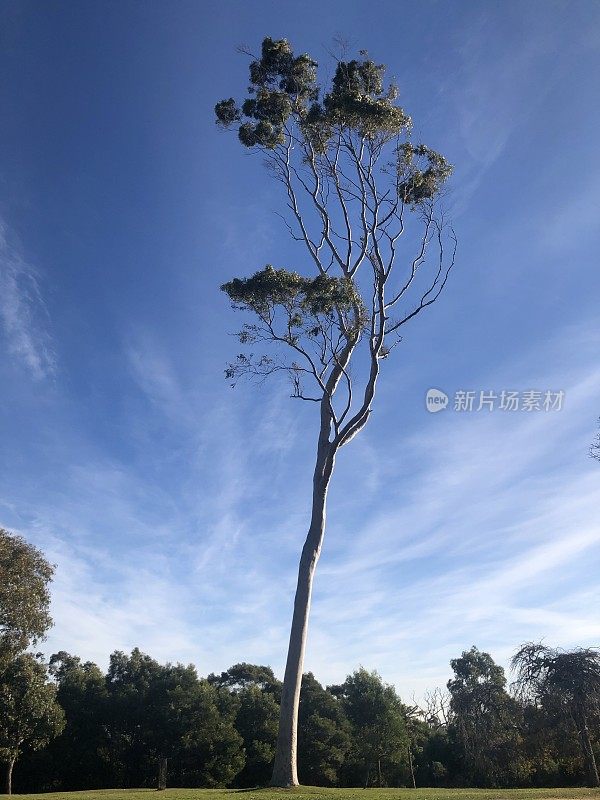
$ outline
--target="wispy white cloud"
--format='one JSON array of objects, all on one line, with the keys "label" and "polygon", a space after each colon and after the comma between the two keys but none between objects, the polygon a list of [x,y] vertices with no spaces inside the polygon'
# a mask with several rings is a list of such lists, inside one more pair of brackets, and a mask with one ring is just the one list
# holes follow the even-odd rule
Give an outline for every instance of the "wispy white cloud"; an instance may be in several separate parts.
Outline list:
[{"label": "wispy white cloud", "polygon": [[[566,391],[564,411],[526,415],[425,415],[420,425],[397,435],[384,428],[369,430],[336,475],[326,547],[316,577],[314,605],[306,667],[326,682],[336,682],[359,663],[376,668],[406,695],[446,681],[449,660],[474,642],[505,663],[520,640],[542,638],[563,645],[599,642],[600,597],[593,583],[600,559],[598,466],[586,457],[587,418],[595,419],[600,380],[593,348],[576,348],[579,356],[563,374],[540,364],[561,364],[567,351],[590,334],[580,327],[563,331],[552,341],[486,377],[494,386],[511,372],[521,385],[531,363],[540,365],[531,380]],[[112,649],[139,646],[161,659],[194,661],[202,672],[218,670],[242,659],[269,663],[282,672],[298,557],[307,521],[308,484],[299,488],[291,478],[290,469],[305,441],[283,396],[254,409],[250,426],[244,400],[229,392],[225,401],[197,419],[193,395],[184,390],[165,351],[159,359],[147,355],[132,367],[160,364],[160,381],[142,382],[170,423],[172,406],[190,409],[184,432],[194,443],[172,467],[182,472],[170,484],[108,459],[69,467],[62,492],[36,499],[30,510],[21,503],[22,529],[58,564],[52,604],[56,623],[46,650],[66,648],[104,663]],[[353,490],[350,471],[367,476],[364,492]],[[373,513],[353,518],[362,503],[372,503]],[[375,461],[379,464],[372,483],[368,473]],[[7,515],[16,510],[6,502]]]},{"label": "wispy white cloud", "polygon": [[362,662],[377,668],[404,693],[413,688],[419,693],[448,679],[448,661],[473,643],[488,649],[504,664],[520,641],[543,638],[563,646],[600,643],[600,595],[595,588],[595,576],[600,565],[600,528],[596,517],[600,493],[597,467],[587,456],[588,419],[593,421],[600,389],[600,372],[590,351],[559,373],[540,364],[562,364],[562,350],[572,352],[584,331],[571,329],[571,335],[558,337],[511,367],[519,385],[528,364],[538,364],[534,380],[564,388],[567,402],[563,412],[515,416],[449,414],[444,421],[430,417],[407,437],[387,438],[385,449],[396,454],[405,467],[398,492],[388,490],[395,484],[388,467],[376,514],[359,524],[333,522],[317,577],[313,624],[309,648],[309,667],[327,679],[336,681],[345,664]]},{"label": "wispy white cloud", "polygon": [[[245,412],[247,396],[224,389],[220,402],[208,403],[196,385],[186,386],[165,345],[140,332],[127,338],[124,353],[129,372],[152,414],[139,420],[139,399],[133,407],[131,423],[124,435],[141,458],[126,462],[91,451],[86,459],[67,451],[58,488],[38,490],[33,498],[18,490],[19,501],[0,498],[4,524],[24,531],[58,566],[52,590],[54,625],[46,645],[47,653],[63,647],[104,664],[111,650],[139,646],[161,659],[193,660],[204,670],[223,669],[249,652],[262,661],[273,661],[273,653],[284,653],[286,632],[274,622],[273,608],[281,611],[282,579],[267,575],[276,562],[278,548],[284,547],[295,504],[285,497],[288,512],[274,523],[281,500],[273,500],[262,531],[257,520],[256,497],[268,498],[270,474],[256,465],[283,463],[294,444],[297,431],[288,398],[264,395],[264,404],[253,410],[251,425]],[[159,440],[151,438],[159,428]]]},{"label": "wispy white cloud", "polygon": [[480,5],[456,34],[457,68],[443,81],[442,96],[449,101],[454,113],[459,134],[456,147],[462,149],[454,183],[458,187],[453,194],[454,216],[464,210],[492,165],[500,158],[513,135],[525,131],[536,110],[551,90],[561,65],[555,57],[557,50],[563,54],[575,45],[561,40],[560,31],[526,10],[515,17],[509,35],[499,35],[497,15],[489,8]]},{"label": "wispy white cloud", "polygon": [[[220,391],[211,379],[218,372],[214,322],[222,314],[205,287],[255,270],[274,258],[295,268],[299,252],[277,239],[280,223],[267,210],[281,206],[280,186],[264,186],[256,171],[218,170],[211,192],[203,185],[189,206],[194,221],[183,226],[179,185],[159,204],[166,237],[152,266],[169,274],[169,302],[139,304],[137,290],[109,307],[129,320],[118,354],[104,328],[92,330],[101,340],[99,367],[81,371],[32,433],[15,431],[25,446],[20,462],[3,473],[0,522],[23,531],[57,563],[49,651],[65,648],[105,664],[109,651],[139,646],[161,659],[195,661],[202,672],[222,669],[240,659],[270,663],[281,674],[285,655],[298,558],[308,522],[316,411],[272,390]],[[419,352],[406,349],[383,379],[373,422],[340,458],[332,489],[328,533],[317,575],[307,665],[325,682],[336,682],[360,663],[377,668],[405,694],[446,681],[449,659],[475,642],[504,662],[521,639],[546,637],[553,644],[599,643],[598,468],[586,455],[598,413],[600,344],[595,318],[585,326],[562,328],[548,345],[526,351],[517,331],[507,330],[505,350],[474,343],[462,356],[481,368],[481,388],[543,387],[567,392],[563,413],[512,417],[409,414],[404,430],[390,428],[399,392],[414,384],[439,354],[454,360],[453,341],[443,329]],[[500,15],[490,6],[470,4],[441,27],[442,47],[406,49],[406,58],[417,65],[422,51],[443,83],[437,103],[427,103],[433,143],[442,139],[457,165],[455,215],[489,175],[525,188],[524,164],[543,163],[547,182],[574,152],[541,148],[526,136],[539,124],[569,142],[575,119],[559,117],[568,70],[580,54],[557,20],[572,18],[517,6]],[[494,205],[481,206],[474,218],[494,219],[494,230],[475,240],[467,226],[462,238],[475,259],[465,271],[454,322],[469,316],[482,286],[490,309],[503,307],[536,323],[539,333],[558,326],[593,296],[588,284],[564,303],[547,265],[547,253],[564,253],[593,230],[599,192],[593,178],[557,182],[548,204],[539,190],[526,213],[496,216]],[[39,381],[56,369],[39,277],[4,225],[0,230],[0,318],[10,355]],[[122,216],[120,232],[133,222],[114,286],[130,287],[121,271],[145,252],[155,216],[136,193],[133,216]],[[522,298],[520,288],[543,272],[544,287],[557,295],[551,318]],[[97,308],[108,298],[86,296],[95,284],[91,259],[88,282],[78,280],[72,296]],[[89,180],[83,188],[92,207],[112,213]],[[517,139],[524,160],[515,165],[506,153]],[[591,25],[581,38],[588,50],[599,45]],[[97,228],[76,228],[72,231],[79,241]],[[100,371],[120,358],[119,369],[107,376]],[[540,107],[557,87],[556,103]],[[158,309],[150,327],[143,314]],[[175,255],[167,246],[177,236]]]},{"label": "wispy white cloud", "polygon": [[11,356],[28,370],[34,379],[40,380],[51,375],[55,369],[55,356],[47,324],[47,311],[40,291],[38,274],[34,267],[26,261],[19,249],[11,241],[10,231],[4,221],[0,220],[0,319],[7,348]]},{"label": "wispy white cloud", "polygon": [[173,422],[188,426],[194,424],[194,410],[172,363],[163,345],[147,331],[138,330],[128,332],[124,346],[124,352],[132,378],[153,406]]},{"label": "wispy white cloud", "polygon": [[590,169],[587,179],[573,187],[565,187],[560,194],[560,201],[556,207],[543,214],[539,222],[535,239],[545,255],[550,253],[554,256],[564,256],[565,252],[571,252],[585,244],[597,234],[598,222],[600,218],[600,180],[596,169]]}]

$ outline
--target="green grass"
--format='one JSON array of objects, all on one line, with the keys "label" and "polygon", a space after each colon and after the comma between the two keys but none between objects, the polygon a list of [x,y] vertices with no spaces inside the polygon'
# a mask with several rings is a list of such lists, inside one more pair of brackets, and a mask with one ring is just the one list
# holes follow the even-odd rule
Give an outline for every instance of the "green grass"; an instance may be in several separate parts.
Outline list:
[{"label": "green grass", "polygon": [[154,797],[163,800],[292,800],[360,800],[436,800],[550,800],[554,798],[565,800],[580,800],[584,798],[600,798],[600,789],[574,788],[492,790],[482,789],[367,789],[326,789],[315,787],[302,787],[290,790],[270,789],[248,789],[244,790],[222,789],[169,789],[157,795],[155,790],[149,789],[81,791],[40,794],[12,795],[18,800],[150,800]]}]

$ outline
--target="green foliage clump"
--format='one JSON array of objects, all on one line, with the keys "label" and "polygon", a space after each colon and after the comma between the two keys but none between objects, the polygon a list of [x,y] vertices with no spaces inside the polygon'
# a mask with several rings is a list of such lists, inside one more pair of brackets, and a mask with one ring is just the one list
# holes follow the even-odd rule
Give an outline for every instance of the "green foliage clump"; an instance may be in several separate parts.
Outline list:
[{"label": "green foliage clump", "polygon": [[362,137],[373,139],[377,137],[392,137],[411,129],[411,120],[401,107],[394,104],[398,91],[394,84],[384,90],[383,82],[385,67],[366,58],[362,61],[356,60],[338,63],[330,92],[325,95],[322,106],[316,103],[312,105],[306,122],[306,128],[312,135],[314,143],[320,142],[318,149],[323,149],[323,145],[336,128],[354,131]]},{"label": "green foliage clump", "polygon": [[82,662],[79,657],[60,651],[50,658],[50,669],[57,686],[57,701],[65,712],[66,726],[63,732],[36,760],[35,764],[28,765],[30,771],[34,772],[36,766],[41,774],[46,774],[49,785],[58,784],[67,789],[89,789],[111,785],[116,776],[111,761],[115,750],[111,746],[107,722],[107,710],[109,706],[108,690],[104,674],[98,666],[91,662]]},{"label": "green foliage clump", "polygon": [[517,671],[516,687],[520,696],[534,701],[550,717],[560,724],[571,725],[579,740],[581,757],[585,765],[590,785],[600,787],[600,777],[594,750],[593,729],[597,726],[600,713],[600,654],[596,648],[583,648],[570,651],[564,651],[550,648],[540,643],[529,642],[523,645],[515,655],[512,661],[513,666]]},{"label": "green foliage clump", "polygon": [[440,190],[443,184],[452,174],[452,167],[443,156],[422,144],[415,146],[407,141],[397,148],[397,161],[396,165],[399,180],[398,187],[398,192],[404,203],[415,206],[427,199],[434,197]]},{"label": "green foliage clump", "polygon": [[274,758],[279,714],[279,703],[272,693],[263,689],[257,684],[249,684],[235,693],[236,708],[235,727],[242,738],[245,757],[245,764],[235,778],[235,785],[242,787],[268,784]]},{"label": "green foliage clump", "polygon": [[[340,135],[384,143],[409,134],[412,124],[411,117],[395,102],[399,91],[394,84],[384,86],[385,65],[377,64],[361,51],[362,58],[338,62],[330,90],[325,93],[317,84],[316,71],[318,64],[305,54],[295,57],[288,40],[274,40],[268,37],[262,43],[261,57],[250,64],[249,96],[239,107],[232,97],[215,105],[217,123],[227,128],[237,124],[240,142],[247,147],[262,147],[268,151],[286,143],[286,136],[290,136],[289,124],[296,124],[300,136],[315,154],[324,154],[333,140]],[[396,149],[398,175],[398,192],[404,203],[414,206],[434,196],[451,173],[451,167],[443,157],[423,145],[413,146],[406,142]],[[415,156],[426,161],[424,169],[413,163]]]},{"label": "green foliage clump", "polygon": [[233,98],[216,103],[215,110],[218,123],[227,127],[246,118],[238,130],[240,140],[247,148],[258,145],[271,149],[284,142],[284,126],[293,113],[313,144],[320,143],[319,150],[336,127],[356,131],[362,136],[373,138],[379,135],[395,135],[410,128],[411,120],[399,106],[393,105],[398,93],[394,85],[384,91],[383,80],[385,66],[376,64],[368,58],[338,63],[330,92],[325,95],[322,106],[318,103],[319,89],[316,83],[317,63],[305,54],[295,57],[287,40],[273,40],[268,37],[263,41],[261,57],[250,64],[250,97],[238,108]]},{"label": "green foliage clump", "polygon": [[226,127],[245,118],[238,130],[239,140],[247,147],[261,146],[271,150],[284,142],[284,126],[294,110],[302,114],[307,102],[317,97],[316,78],[316,63],[306,55],[295,57],[287,40],[274,40],[267,36],[262,43],[261,58],[251,62],[249,92],[252,96],[244,101],[240,110],[232,98],[218,103],[215,108],[218,123]]},{"label": "green foliage clump", "polygon": [[353,733],[351,748],[344,767],[347,781],[352,785],[358,784],[383,786],[388,785],[397,785],[398,774],[405,771],[409,742],[406,720],[405,709],[393,686],[384,683],[377,673],[361,668],[347,678],[343,685],[331,687],[332,693],[341,700],[343,709],[352,727]]},{"label": "green foliage clump", "polygon": [[235,723],[236,729],[242,738],[245,757],[245,764],[234,780],[236,786],[243,787],[267,784],[271,773],[275,750],[279,713],[279,701],[281,690],[281,684],[269,666],[239,663],[218,675],[210,674],[207,679],[210,684],[231,692],[235,702],[236,712]]},{"label": "green foliage clump", "polygon": [[218,124],[227,127],[241,119],[241,112],[236,108],[236,104],[234,98],[230,98],[216,103],[215,110]]},{"label": "green foliage clump", "polygon": [[350,280],[342,277],[331,277],[321,274],[314,278],[306,278],[297,273],[267,265],[264,269],[245,279],[236,278],[221,287],[235,306],[253,310],[259,317],[264,317],[277,306],[282,306],[288,310],[295,308],[297,312],[292,318],[292,324],[297,327],[303,324],[305,313],[314,316],[331,314],[335,310],[348,312],[358,301],[358,295]]},{"label": "green foliage clump", "polygon": [[193,665],[162,665],[136,648],[128,655],[118,651],[111,656],[107,679],[109,700],[106,717],[112,747],[117,747],[112,760],[115,765],[124,764],[117,778],[118,783],[133,786],[154,785],[160,758],[169,759],[169,776],[172,784],[183,786],[220,786],[231,782],[244,763],[241,737],[235,728],[235,704],[227,691],[219,689],[198,676]]},{"label": "green foliage clump", "polygon": [[352,739],[352,730],[343,708],[341,701],[321,686],[311,672],[302,676],[298,725],[299,729],[299,746],[298,757],[300,782],[307,785],[332,786],[340,782],[342,768],[351,747]]},{"label": "green foliage clump", "polygon": [[208,682],[221,688],[226,688],[232,691],[236,692],[255,685],[261,689],[277,696],[280,694],[281,683],[275,676],[272,669],[268,666],[251,664],[243,662],[234,665],[219,675],[212,673],[207,678]]},{"label": "green foliage clump", "polygon": [[20,537],[0,527],[0,622],[0,661],[17,653],[42,638],[52,623],[49,613],[50,598],[48,585],[52,578],[54,569],[39,550]]}]

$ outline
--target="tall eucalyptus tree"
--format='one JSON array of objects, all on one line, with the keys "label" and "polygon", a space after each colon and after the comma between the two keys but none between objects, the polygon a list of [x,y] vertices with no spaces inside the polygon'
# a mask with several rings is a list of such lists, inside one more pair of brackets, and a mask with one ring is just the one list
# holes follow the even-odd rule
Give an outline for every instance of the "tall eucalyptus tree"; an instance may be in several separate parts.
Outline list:
[{"label": "tall eucalyptus tree", "polygon": [[235,278],[222,287],[236,309],[252,312],[255,320],[244,325],[238,339],[252,351],[241,353],[225,372],[234,384],[241,375],[262,378],[284,372],[291,380],[293,397],[317,404],[319,419],[310,522],[300,561],[282,696],[277,748],[272,783],[278,786],[297,785],[297,717],[313,577],[321,550],[325,528],[327,493],[338,452],[364,428],[371,414],[382,363],[400,341],[404,326],[437,300],[445,286],[455,261],[456,238],[434,202],[452,169],[443,157],[425,145],[410,142],[411,119],[397,103],[397,87],[384,85],[385,66],[372,62],[363,50],[358,59],[338,62],[330,88],[321,88],[317,81],[317,63],[307,54],[295,56],[288,41],[265,38],[260,56],[251,61],[249,95],[240,106],[232,97],[215,105],[218,124],[237,128],[240,144],[262,153],[274,178],[282,184],[287,210],[285,221],[290,235],[304,247],[308,268],[298,272],[268,265],[248,278]]}]

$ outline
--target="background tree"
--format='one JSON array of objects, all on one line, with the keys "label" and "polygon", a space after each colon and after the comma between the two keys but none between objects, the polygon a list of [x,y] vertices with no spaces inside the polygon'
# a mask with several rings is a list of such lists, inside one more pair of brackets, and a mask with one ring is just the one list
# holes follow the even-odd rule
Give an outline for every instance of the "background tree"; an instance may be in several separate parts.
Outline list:
[{"label": "background tree", "polygon": [[437,687],[435,689],[426,691],[423,700],[423,704],[420,709],[421,716],[432,730],[436,731],[447,726],[450,718],[450,710],[451,696],[448,690]]},{"label": "background tree", "polygon": [[231,782],[244,765],[242,740],[235,728],[236,705],[229,693],[198,677],[194,666],[162,664],[135,648],[129,656],[118,651],[112,654],[106,680],[109,696],[109,711],[107,722],[112,762],[120,772],[119,784],[128,787],[166,784],[166,758],[171,781],[179,786],[222,786]]},{"label": "background tree", "polygon": [[406,775],[409,740],[405,718],[405,709],[393,686],[384,683],[377,673],[361,668],[347,678],[343,685],[331,687],[331,692],[341,700],[346,715],[352,727],[352,742],[345,768],[345,779],[352,785],[360,785],[361,778],[365,788],[370,785],[384,786],[399,783],[399,775]]},{"label": "background tree", "polygon": [[418,780],[417,776],[419,773],[419,785],[428,785],[430,784],[421,782],[421,773],[428,772],[422,768],[425,760],[425,754],[427,746],[432,734],[431,728],[423,717],[421,710],[417,705],[404,707],[405,719],[408,737],[407,755],[410,779],[410,783],[413,788],[417,788],[417,784]]},{"label": "background tree", "polygon": [[0,663],[42,638],[52,623],[49,613],[50,597],[48,587],[54,570],[40,551],[21,537],[0,528],[0,621]]},{"label": "background tree", "polygon": [[272,768],[275,751],[279,705],[273,694],[260,689],[258,685],[253,684],[240,689],[236,694],[236,709],[235,726],[243,741],[245,765],[235,778],[236,785],[243,787],[260,786],[268,782]]},{"label": "background tree", "polygon": [[523,745],[524,757],[529,761],[531,785],[540,787],[557,786],[563,787],[580,784],[582,776],[587,776],[586,768],[582,758],[580,744],[573,722],[560,711],[547,705],[543,706],[534,700],[523,700],[523,710],[525,726],[523,737]]},{"label": "background tree", "polygon": [[299,777],[303,783],[313,786],[333,786],[339,783],[341,770],[352,743],[351,728],[340,700],[322,686],[310,672],[303,675],[299,711],[299,744],[298,759]]},{"label": "background tree", "polygon": [[107,725],[108,705],[108,693],[104,672],[93,662],[82,662],[80,658],[61,651],[50,658],[50,671],[57,683],[57,701],[64,710],[66,723],[63,732],[37,757],[47,764],[50,783],[44,787],[47,791],[57,787],[66,790],[109,788],[117,783],[117,776],[108,757],[110,744]]},{"label": "background tree", "polygon": [[[338,62],[331,86],[325,90],[317,84],[316,62],[306,54],[295,56],[287,40],[264,39],[260,57],[251,62],[249,96],[239,107],[232,98],[217,103],[215,110],[220,125],[237,127],[240,143],[263,153],[275,178],[282,184],[289,214],[286,223],[293,238],[302,244],[311,274],[267,267],[246,279],[235,279],[223,285],[234,307],[252,313],[254,321],[243,326],[239,340],[252,351],[241,353],[225,374],[234,382],[244,374],[261,379],[278,372],[290,377],[293,397],[315,403],[320,413],[309,530],[301,555],[281,701],[277,746],[272,783],[279,786],[297,785],[297,735],[298,711],[313,575],[320,555],[325,527],[327,494],[338,451],[363,429],[370,416],[382,362],[398,343],[405,325],[439,297],[454,262],[455,241],[442,216],[436,216],[434,199],[452,170],[446,160],[430,148],[410,141],[411,118],[396,103],[397,87],[384,85],[384,69],[362,52],[360,59]],[[398,255],[402,241],[407,241],[402,255]]]},{"label": "background tree", "polygon": [[12,776],[14,765],[25,747],[35,750],[44,746],[54,737],[60,733],[64,725],[64,713],[56,701],[56,686],[48,681],[47,666],[34,655],[27,653],[17,656],[6,663],[0,673],[0,761],[6,765],[5,782],[5,792],[10,795],[12,791]]},{"label": "background tree", "polygon": [[522,741],[520,731],[522,720],[521,710],[518,704],[507,692],[504,670],[494,662],[490,654],[472,648],[450,662],[456,676],[447,683],[451,698],[451,710],[450,735],[455,745],[463,775],[463,783],[475,786],[506,786],[521,782],[527,778],[527,764],[522,755]]},{"label": "background tree", "polygon": [[600,653],[592,648],[564,651],[547,647],[541,644],[525,643],[517,652],[511,662],[517,673],[515,685],[521,696],[534,700],[547,709],[553,709],[572,720],[576,728],[589,782],[593,786],[600,786],[600,782],[590,729],[590,721],[598,721],[600,708]]},{"label": "background tree", "polygon": [[281,683],[275,677],[271,667],[242,663],[233,666],[219,676],[212,674],[208,676],[209,683],[232,692],[236,701],[235,728],[242,737],[245,756],[245,765],[235,778],[235,786],[248,787],[263,785],[268,782],[272,768],[275,752]]},{"label": "background tree", "polygon": [[281,689],[281,683],[275,676],[272,669],[268,666],[251,664],[244,662],[234,665],[219,675],[212,673],[207,678],[208,682],[220,688],[228,688],[234,692],[251,686],[257,686],[261,689],[273,695],[279,700]]},{"label": "background tree", "polygon": [[420,705],[413,700],[413,705],[404,707],[410,744],[409,759],[411,786],[448,786],[452,778],[450,767],[455,761],[448,733],[448,728],[450,717],[450,693],[445,689],[436,688],[425,692]]},{"label": "background tree", "polygon": [[[131,654],[113,653],[107,675],[94,664],[63,652],[52,657],[50,669],[56,685],[56,701],[65,708],[65,729],[45,746],[36,736],[23,743],[12,786],[18,793],[135,786],[156,787],[161,759],[168,758],[168,784],[193,787],[251,786],[269,774],[274,756],[280,684],[269,667],[238,663],[225,672],[202,679],[191,666],[161,664],[135,649]],[[516,700],[506,694],[504,674],[488,655],[473,649],[452,662],[456,670],[451,695],[440,691],[426,693],[422,709],[402,704],[393,688],[386,686],[378,675],[359,669],[341,685],[324,689],[311,673],[303,675],[299,720],[299,773],[302,780],[313,785],[364,786],[368,772],[368,784],[412,785],[409,758],[409,741],[417,786],[469,786],[476,782],[490,786],[576,786],[588,775],[580,736],[565,691],[519,690]],[[594,693],[586,690],[590,747],[598,753],[600,743]],[[0,692],[0,705],[7,697],[9,712],[16,694]]]}]

